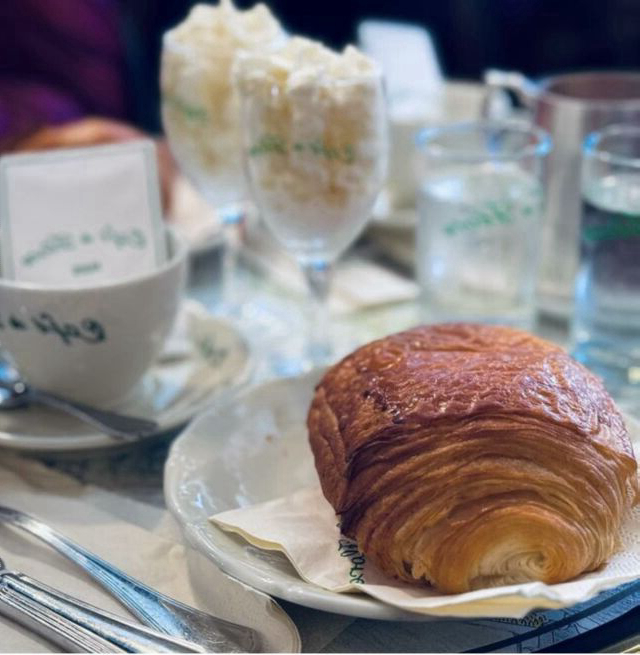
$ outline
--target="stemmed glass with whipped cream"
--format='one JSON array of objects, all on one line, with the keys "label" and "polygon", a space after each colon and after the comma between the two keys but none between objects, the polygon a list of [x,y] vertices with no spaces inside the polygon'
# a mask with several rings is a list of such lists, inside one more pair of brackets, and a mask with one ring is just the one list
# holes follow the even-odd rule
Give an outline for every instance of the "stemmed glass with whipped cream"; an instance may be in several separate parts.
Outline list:
[{"label": "stemmed glass with whipped cream", "polygon": [[164,34],[161,61],[161,107],[163,124],[171,149],[182,171],[209,203],[218,210],[222,219],[225,245],[223,260],[222,297],[227,310],[237,304],[233,284],[248,196],[242,162],[241,127],[239,101],[232,79],[233,63],[240,52],[265,51],[284,39],[282,28],[265,5],[259,4],[245,11],[237,10],[230,0],[221,0],[219,5],[198,4],[193,7],[185,20]]},{"label": "stemmed glass with whipped cream", "polygon": [[294,37],[275,50],[246,53],[237,58],[234,77],[241,101],[246,169],[252,195],[265,222],[276,237],[296,258],[304,273],[314,308],[310,313],[307,355],[313,365],[325,364],[332,359],[331,329],[328,323],[326,302],[334,263],[356,238],[370,217],[372,208],[385,178],[387,157],[387,123],[381,72],[376,64],[351,45],[339,54],[312,40]]}]

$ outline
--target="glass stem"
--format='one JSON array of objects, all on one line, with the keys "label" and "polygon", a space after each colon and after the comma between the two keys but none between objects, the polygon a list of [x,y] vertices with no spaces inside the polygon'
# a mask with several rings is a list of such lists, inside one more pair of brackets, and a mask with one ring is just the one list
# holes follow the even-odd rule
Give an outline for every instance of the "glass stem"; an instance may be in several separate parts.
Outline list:
[{"label": "glass stem", "polygon": [[327,302],[332,278],[333,268],[332,264],[322,261],[316,261],[302,264],[302,269],[304,273],[309,291],[310,300],[308,304],[307,319],[308,324],[307,333],[307,354],[314,366],[325,365],[330,362],[333,352]]},{"label": "glass stem", "polygon": [[221,212],[224,245],[222,261],[221,300],[224,307],[236,307],[240,304],[237,295],[237,270],[240,251],[243,239],[243,233],[245,226],[245,210],[241,204],[232,204],[224,207]]}]

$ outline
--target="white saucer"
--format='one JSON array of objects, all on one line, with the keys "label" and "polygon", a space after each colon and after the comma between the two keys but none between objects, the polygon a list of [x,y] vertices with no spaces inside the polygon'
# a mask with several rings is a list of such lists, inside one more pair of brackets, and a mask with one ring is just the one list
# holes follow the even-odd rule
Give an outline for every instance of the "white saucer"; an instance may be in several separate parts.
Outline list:
[{"label": "white saucer", "polygon": [[[189,300],[184,302],[174,330],[158,360],[145,375],[138,387],[126,400],[111,408],[118,412],[155,420],[159,425],[158,435],[184,424],[215,401],[223,400],[249,380],[251,364],[249,347],[237,328],[227,321],[210,315],[199,303]],[[25,451],[51,452],[92,450],[122,446],[124,442],[108,436],[65,414],[34,405],[27,408],[0,411],[0,446]]]},{"label": "white saucer", "polygon": [[222,531],[207,520],[214,513],[235,507],[253,504],[285,495],[318,481],[304,426],[306,411],[321,372],[316,370],[302,377],[267,382],[243,393],[225,405],[201,415],[173,443],[165,469],[164,491],[167,504],[191,546],[214,562],[225,573],[265,593],[305,606],[330,612],[372,619],[426,621],[434,618],[398,609],[363,594],[338,594],[303,581],[282,553],[259,550],[235,535]]}]

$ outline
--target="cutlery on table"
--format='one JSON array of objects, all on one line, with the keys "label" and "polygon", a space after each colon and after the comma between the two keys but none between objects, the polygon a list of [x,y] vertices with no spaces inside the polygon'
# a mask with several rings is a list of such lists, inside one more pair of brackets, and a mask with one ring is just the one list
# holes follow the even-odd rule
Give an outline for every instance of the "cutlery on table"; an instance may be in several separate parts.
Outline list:
[{"label": "cutlery on table", "polygon": [[14,370],[4,362],[0,362],[0,409],[13,409],[34,403],[38,403],[68,413],[113,437],[121,439],[132,439],[148,436],[158,431],[159,427],[157,423],[150,420],[127,416],[106,410],[99,409],[79,402],[69,400],[52,393],[32,387],[17,377]]},{"label": "cutlery on table", "polygon": [[161,633],[97,608],[51,588],[23,574],[7,570],[0,558],[0,613],[30,629],[68,652],[111,653],[115,652],[136,653],[203,653],[204,649],[196,644]]},{"label": "cutlery on table", "polygon": [[253,629],[220,619],[164,595],[126,574],[96,555],[76,544],[41,521],[18,510],[0,506],[0,522],[27,532],[44,542],[82,568],[145,624],[158,631],[199,645],[209,652],[258,652],[261,648],[260,636]]}]

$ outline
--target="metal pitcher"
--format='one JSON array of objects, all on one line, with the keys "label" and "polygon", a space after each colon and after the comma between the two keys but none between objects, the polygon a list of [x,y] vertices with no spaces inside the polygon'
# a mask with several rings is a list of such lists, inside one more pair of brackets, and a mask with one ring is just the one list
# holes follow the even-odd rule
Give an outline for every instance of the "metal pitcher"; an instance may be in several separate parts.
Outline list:
[{"label": "metal pitcher", "polygon": [[546,206],[542,234],[540,273],[538,289],[539,305],[541,310],[557,316],[569,317],[572,311],[574,279],[578,268],[579,252],[579,231],[581,211],[580,182],[580,156],[583,139],[591,131],[613,123],[640,124],[640,73],[614,72],[591,72],[564,74],[533,82],[519,73],[490,70],[485,73],[485,81],[491,91],[512,91],[521,103],[530,110],[533,122],[550,133],[555,144],[548,160],[546,175]]}]

